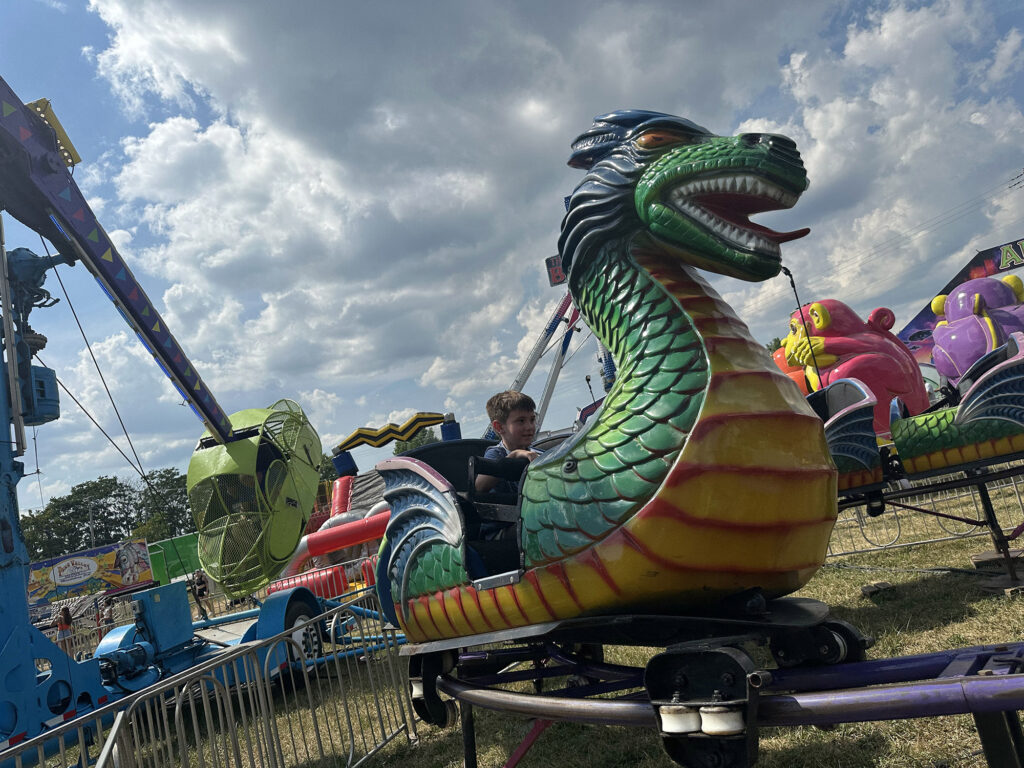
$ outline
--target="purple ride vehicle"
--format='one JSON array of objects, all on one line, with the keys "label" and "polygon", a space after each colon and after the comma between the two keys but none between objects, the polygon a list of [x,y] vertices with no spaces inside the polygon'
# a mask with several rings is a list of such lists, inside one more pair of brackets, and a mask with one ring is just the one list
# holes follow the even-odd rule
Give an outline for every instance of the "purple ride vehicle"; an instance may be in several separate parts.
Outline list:
[{"label": "purple ride vehicle", "polygon": [[948,295],[939,295],[932,302],[931,308],[939,319],[933,332],[933,361],[937,371],[955,385],[971,365],[986,354],[1003,345],[1011,333],[1024,330],[1024,307],[1021,303],[1024,292],[1024,284],[1015,274],[1000,278],[988,277],[973,279],[961,284]]}]

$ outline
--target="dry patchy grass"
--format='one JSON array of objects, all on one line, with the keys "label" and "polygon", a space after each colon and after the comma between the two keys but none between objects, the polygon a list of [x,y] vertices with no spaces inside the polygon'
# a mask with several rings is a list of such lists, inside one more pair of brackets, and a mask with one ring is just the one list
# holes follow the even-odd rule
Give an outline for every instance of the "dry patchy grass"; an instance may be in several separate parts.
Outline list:
[{"label": "dry patchy grass", "polygon": [[[834,616],[850,622],[877,639],[868,658],[915,654],[969,645],[1020,640],[1024,626],[1024,598],[1007,598],[984,590],[984,580],[976,574],[925,570],[935,568],[972,569],[970,556],[986,548],[988,540],[975,538],[846,557],[829,563],[799,595],[829,603]],[[829,731],[810,727],[762,730],[760,767],[769,768],[958,768],[986,765],[970,716],[842,725]],[[555,766],[636,766],[643,768],[672,766],[655,732],[643,729],[606,728],[557,722],[547,730],[520,764],[523,768]],[[382,763],[410,768],[442,768],[462,766],[462,743],[459,728],[444,730],[419,724],[419,746],[396,743],[387,748]],[[531,727],[525,719],[477,709],[475,716],[480,768],[501,767]],[[654,649],[610,649],[611,659],[640,664]],[[862,596],[861,585],[885,580],[894,586],[871,597]]]}]

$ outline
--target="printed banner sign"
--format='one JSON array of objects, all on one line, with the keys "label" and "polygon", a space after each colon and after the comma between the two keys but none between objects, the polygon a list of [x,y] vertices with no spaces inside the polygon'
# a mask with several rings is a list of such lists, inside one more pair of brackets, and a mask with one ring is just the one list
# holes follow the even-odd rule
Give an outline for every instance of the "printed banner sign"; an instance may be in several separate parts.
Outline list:
[{"label": "printed banner sign", "polygon": [[549,281],[549,286],[555,286],[565,283],[567,278],[562,268],[561,259],[560,254],[545,258],[545,265]]},{"label": "printed banner sign", "polygon": [[70,597],[101,592],[116,592],[152,582],[153,577],[146,539],[137,539],[96,548],[64,556],[30,564],[28,587],[29,605],[36,605]]}]

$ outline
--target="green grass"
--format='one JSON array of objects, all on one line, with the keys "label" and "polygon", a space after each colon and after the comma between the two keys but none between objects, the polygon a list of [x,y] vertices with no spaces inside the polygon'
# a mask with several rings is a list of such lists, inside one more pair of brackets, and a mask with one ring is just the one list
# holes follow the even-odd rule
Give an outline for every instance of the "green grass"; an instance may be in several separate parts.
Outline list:
[{"label": "green grass", "polygon": [[[970,556],[992,546],[985,538],[971,538],[852,556],[831,561],[798,595],[821,600],[831,606],[833,615],[876,637],[876,645],[868,651],[869,658],[907,655],[976,644],[1020,640],[1024,631],[1024,599],[984,590],[985,580],[972,573],[922,572],[918,570],[940,567],[972,569]],[[961,768],[986,765],[970,715],[954,717],[843,725],[829,731],[810,727],[761,730],[759,767],[769,768]],[[647,768],[672,766],[654,730],[599,727],[556,722],[543,733],[519,766],[636,766]],[[416,768],[434,768],[462,766],[462,743],[459,728],[440,729],[420,723],[418,747],[400,743],[389,746],[382,764]],[[476,709],[476,735],[480,768],[502,765],[531,727],[526,719]],[[641,663],[654,649],[609,649],[609,660]],[[862,595],[861,585],[885,580],[894,586],[869,598]]]}]

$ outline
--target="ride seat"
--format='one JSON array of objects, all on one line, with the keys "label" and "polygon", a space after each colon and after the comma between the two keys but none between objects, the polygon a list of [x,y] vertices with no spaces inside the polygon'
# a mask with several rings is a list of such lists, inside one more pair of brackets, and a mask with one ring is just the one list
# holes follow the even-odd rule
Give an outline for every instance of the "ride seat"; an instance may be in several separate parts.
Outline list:
[{"label": "ride seat", "polygon": [[961,377],[956,386],[957,393],[961,399],[966,395],[974,384],[992,369],[1017,355],[1019,350],[1016,338],[1012,334],[1003,345],[986,354],[973,363]]},{"label": "ride seat", "polygon": [[452,486],[457,493],[464,494],[468,493],[472,486],[472,481],[468,479],[466,470],[467,464],[473,457],[482,457],[487,448],[495,444],[495,440],[479,439],[461,439],[450,441],[443,441],[427,444],[402,453],[401,455],[416,459],[428,465],[444,477]]},{"label": "ride seat", "polygon": [[[487,493],[477,495],[475,491],[475,477],[480,473],[517,481],[524,472],[526,461],[517,459],[496,461],[483,459],[484,452],[497,441],[484,439],[464,439],[460,440],[435,442],[406,451],[402,456],[416,459],[428,465],[448,482],[454,491],[462,514],[466,543],[466,564],[472,579],[519,570],[521,565],[518,499],[516,495]],[[508,529],[500,539],[484,539],[481,533],[482,527],[493,531],[495,527]]]},{"label": "ride seat", "polygon": [[852,379],[840,379],[821,390],[813,392],[806,397],[807,402],[823,422],[827,423],[830,419],[848,408],[855,407],[867,403],[869,397],[872,406],[875,400],[869,391],[859,381]]},{"label": "ride seat", "polygon": [[475,489],[475,481],[478,473],[521,483],[528,461],[524,459],[486,459],[479,455],[469,458],[468,491],[461,503],[466,527],[468,544],[480,558],[488,575],[522,570],[522,555],[519,544],[521,536],[521,519],[519,509],[519,494],[506,494],[490,492],[478,494]]},{"label": "ride seat", "polygon": [[945,408],[958,406],[971,389],[986,373],[1015,356],[1018,352],[1019,348],[1015,334],[1011,334],[1006,343],[987,353],[974,362],[962,375],[954,386],[945,375],[940,377],[940,387],[941,399],[931,405],[924,413],[931,413]]}]

